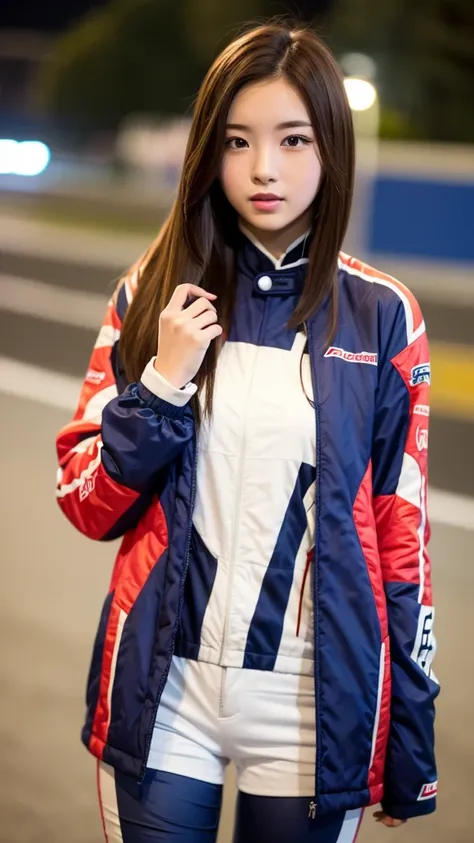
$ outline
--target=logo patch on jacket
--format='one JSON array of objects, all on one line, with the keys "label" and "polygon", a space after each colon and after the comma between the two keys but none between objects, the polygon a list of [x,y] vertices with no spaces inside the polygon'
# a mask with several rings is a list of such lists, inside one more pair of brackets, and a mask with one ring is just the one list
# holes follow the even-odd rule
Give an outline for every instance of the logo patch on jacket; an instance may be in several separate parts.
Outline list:
[{"label": "logo patch on jacket", "polygon": [[337,357],[342,359],[347,362],[362,363],[377,366],[377,361],[378,357],[377,353],[367,352],[350,352],[338,347],[329,347],[324,356],[327,357]]},{"label": "logo patch on jacket", "polygon": [[415,415],[420,415],[428,417],[430,414],[430,409],[428,405],[418,404],[416,404],[414,408],[413,413]]},{"label": "logo patch on jacket", "polygon": [[426,784],[421,788],[420,794],[417,801],[423,801],[428,799],[433,798],[437,795],[437,791],[438,783],[436,780],[435,782]]},{"label": "logo patch on jacket", "polygon": [[95,476],[93,476],[86,478],[79,488],[79,497],[81,502],[85,500],[95,489]]},{"label": "logo patch on jacket", "polygon": [[418,426],[416,430],[416,434],[415,436],[416,440],[416,444],[419,451],[427,450],[428,446],[428,430],[419,426]]},{"label": "logo patch on jacket", "polygon": [[416,386],[424,382],[430,384],[430,363],[424,363],[419,365],[412,368],[411,373],[410,386]]},{"label": "logo patch on jacket", "polygon": [[105,372],[92,369],[88,369],[85,379],[86,382],[94,384],[100,384],[104,380],[106,376]]}]

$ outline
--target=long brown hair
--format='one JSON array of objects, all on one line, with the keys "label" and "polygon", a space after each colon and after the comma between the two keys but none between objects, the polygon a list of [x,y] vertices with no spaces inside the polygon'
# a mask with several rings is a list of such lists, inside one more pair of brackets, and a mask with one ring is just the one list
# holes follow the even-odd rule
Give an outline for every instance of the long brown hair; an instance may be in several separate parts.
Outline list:
[{"label": "long brown hair", "polygon": [[[139,272],[138,288],[125,318],[120,343],[120,356],[129,381],[138,381],[147,361],[156,353],[159,317],[177,285],[186,282],[197,284],[217,295],[216,305],[219,321],[226,335],[230,327],[235,289],[233,245],[237,227],[237,216],[220,187],[219,174],[225,139],[226,120],[233,98],[246,85],[267,79],[283,77],[296,89],[306,106],[314,128],[322,164],[322,179],[314,205],[314,230],[305,285],[288,327],[298,327],[310,317],[329,294],[332,304],[330,337],[337,327],[337,259],[347,227],[353,191],[354,167],[354,138],[352,117],[339,68],[329,50],[312,30],[272,21],[247,32],[232,42],[218,57],[209,70],[198,93],[177,195],[171,211],[158,236],[144,256]],[[220,339],[212,342],[194,381],[200,390],[206,385],[205,412],[210,415],[216,365],[221,343]],[[198,395],[192,399],[196,418],[200,419]]]}]

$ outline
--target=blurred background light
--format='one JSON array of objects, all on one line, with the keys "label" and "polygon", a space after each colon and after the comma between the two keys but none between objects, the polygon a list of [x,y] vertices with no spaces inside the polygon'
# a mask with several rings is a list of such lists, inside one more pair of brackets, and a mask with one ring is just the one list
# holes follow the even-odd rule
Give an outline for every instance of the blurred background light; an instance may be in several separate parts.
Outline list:
[{"label": "blurred background light", "polygon": [[17,141],[10,139],[0,139],[0,173],[5,174],[14,173],[17,159],[17,148],[18,144]]},{"label": "blurred background light", "polygon": [[349,77],[344,80],[344,84],[348,98],[350,106],[353,111],[365,111],[373,106],[377,99],[377,91],[375,87],[372,83],[365,79],[354,77]]},{"label": "blurred background light", "polygon": [[17,151],[16,172],[18,175],[33,176],[38,175],[46,169],[50,161],[51,155],[49,148],[43,143],[39,141],[24,141],[17,144]]},{"label": "blurred background light", "polygon": [[12,139],[0,139],[0,173],[30,176],[38,175],[46,170],[51,158],[51,154],[47,145],[39,141],[25,141],[19,142]]},{"label": "blurred background light", "polygon": [[343,54],[340,63],[344,72],[347,77],[356,77],[366,79],[374,83],[377,75],[377,65],[373,58],[363,53],[355,52]]}]

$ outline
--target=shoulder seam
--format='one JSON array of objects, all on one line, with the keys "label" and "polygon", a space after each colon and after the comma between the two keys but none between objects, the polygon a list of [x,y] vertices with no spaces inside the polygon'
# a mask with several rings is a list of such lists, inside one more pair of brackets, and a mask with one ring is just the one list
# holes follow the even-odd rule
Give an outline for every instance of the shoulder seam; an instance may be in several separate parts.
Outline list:
[{"label": "shoulder seam", "polygon": [[355,275],[372,284],[379,284],[393,291],[402,303],[404,308],[407,337],[407,344],[410,345],[424,333],[426,329],[420,307],[415,297],[405,285],[394,277],[379,271],[362,262],[355,259],[341,252],[338,261],[339,268],[351,274]]}]

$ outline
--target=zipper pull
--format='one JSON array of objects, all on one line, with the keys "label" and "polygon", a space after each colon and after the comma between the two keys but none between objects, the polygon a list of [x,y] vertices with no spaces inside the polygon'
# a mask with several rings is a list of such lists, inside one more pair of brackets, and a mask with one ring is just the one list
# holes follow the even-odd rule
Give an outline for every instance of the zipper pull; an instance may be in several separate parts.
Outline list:
[{"label": "zipper pull", "polygon": [[314,800],[309,803],[309,811],[308,818],[313,819],[317,818],[316,817],[316,812],[317,804]]}]

